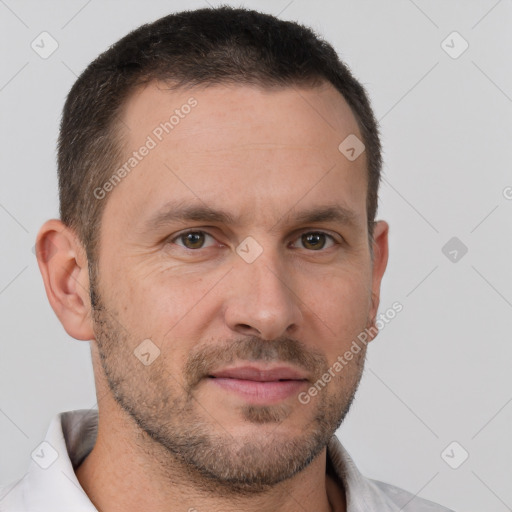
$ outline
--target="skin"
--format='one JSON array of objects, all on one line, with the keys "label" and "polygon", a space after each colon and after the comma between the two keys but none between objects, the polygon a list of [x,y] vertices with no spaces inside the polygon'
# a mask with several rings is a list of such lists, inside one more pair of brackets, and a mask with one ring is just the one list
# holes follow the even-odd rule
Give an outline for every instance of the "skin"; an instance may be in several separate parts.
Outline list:
[{"label": "skin", "polygon": [[[326,472],[326,444],[346,414],[360,380],[365,353],[364,349],[305,406],[297,399],[298,391],[305,391],[345,352],[360,332],[373,324],[379,303],[380,285],[388,257],[388,225],[382,221],[375,224],[371,256],[366,211],[367,178],[365,153],[351,163],[337,148],[350,133],[362,139],[354,115],[341,95],[329,84],[309,89],[293,87],[268,90],[246,86],[220,86],[170,91],[162,83],[149,83],[129,97],[122,115],[126,155],[139,148],[158,125],[193,95],[198,104],[108,195],[101,226],[98,277],[91,283],[85,251],[74,232],[55,219],[45,222],[37,236],[37,256],[49,301],[70,337],[90,341],[98,400],[99,426],[96,446],[75,473],[94,505],[103,512],[212,510],[281,511],[314,511],[345,510],[344,492]],[[207,376],[218,369],[243,363],[266,368],[287,365],[305,377],[288,397],[258,401],[226,388]],[[221,209],[232,215],[234,223],[208,219],[172,220],[150,230],[146,222],[168,202]],[[326,220],[306,223],[295,220],[301,212],[334,204],[351,212],[351,220]],[[161,351],[151,364],[145,366],[133,352],[147,338]],[[263,252],[250,264],[242,258],[236,248],[250,235]],[[91,285],[99,300],[95,310],[90,307]],[[197,234],[180,237],[188,229]]]}]

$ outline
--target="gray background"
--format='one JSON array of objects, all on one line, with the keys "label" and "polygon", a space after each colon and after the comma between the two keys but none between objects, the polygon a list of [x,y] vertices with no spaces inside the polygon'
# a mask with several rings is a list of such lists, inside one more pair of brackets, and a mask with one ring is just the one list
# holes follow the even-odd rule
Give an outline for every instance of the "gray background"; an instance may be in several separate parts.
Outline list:
[{"label": "gray background", "polygon": [[[512,187],[512,70],[512,4],[510,0],[452,1],[333,1],[278,0],[248,1],[241,4],[308,24],[330,41],[368,90],[382,128],[385,164],[379,217],[391,222],[391,256],[383,287],[381,312],[399,300],[404,308],[370,346],[366,370],[356,401],[338,435],[365,475],[392,483],[459,511],[512,511],[511,458],[512,395],[510,365],[512,354],[510,321],[512,310]],[[172,11],[218,4],[214,0],[131,2],[89,0],[50,2],[0,0],[0,35],[2,58],[0,73],[1,186],[0,191],[1,260],[0,279],[1,342],[0,365],[0,483],[24,476],[32,450],[41,442],[52,416],[60,411],[96,406],[88,344],[68,337],[48,304],[33,251],[37,230],[47,218],[58,216],[55,152],[58,124],[64,99],[76,77],[95,56],[133,28]],[[48,59],[42,59],[30,46],[42,31],[48,31],[60,46]],[[469,48],[456,59],[447,54],[441,43],[455,30],[469,43]],[[459,246],[455,263],[441,249],[455,235],[469,250],[462,258]],[[448,465],[440,454],[453,440],[460,444],[447,454],[454,465],[466,449],[470,457],[456,470]],[[444,45],[453,53],[461,50],[463,42],[452,35]]]}]

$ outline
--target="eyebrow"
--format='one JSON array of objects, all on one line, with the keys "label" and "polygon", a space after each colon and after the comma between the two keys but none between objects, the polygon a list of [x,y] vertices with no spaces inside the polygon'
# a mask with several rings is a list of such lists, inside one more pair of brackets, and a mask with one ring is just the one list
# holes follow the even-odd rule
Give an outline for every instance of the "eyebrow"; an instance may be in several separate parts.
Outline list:
[{"label": "eyebrow", "polygon": [[[189,221],[208,222],[229,225],[241,224],[245,216],[238,218],[226,211],[205,205],[194,205],[171,201],[167,203],[144,223],[144,231],[155,231],[173,222],[185,222]],[[331,222],[352,226],[357,225],[357,216],[355,212],[338,204],[328,204],[301,211],[295,214],[290,210],[284,215],[271,227],[272,232],[278,224],[293,222],[301,224]]]}]

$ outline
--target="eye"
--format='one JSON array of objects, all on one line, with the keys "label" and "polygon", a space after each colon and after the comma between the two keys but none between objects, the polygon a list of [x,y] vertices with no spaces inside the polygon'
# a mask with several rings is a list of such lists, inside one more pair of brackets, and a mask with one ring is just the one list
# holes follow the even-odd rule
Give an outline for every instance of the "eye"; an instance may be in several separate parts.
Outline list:
[{"label": "eye", "polygon": [[313,231],[311,232],[303,233],[298,239],[301,243],[303,247],[309,250],[318,251],[326,248],[326,245],[330,243],[327,248],[337,244],[334,237],[326,233],[319,231]]},{"label": "eye", "polygon": [[[205,247],[205,243],[207,239],[216,240],[210,235],[202,231],[189,231],[179,235],[170,241],[188,249],[200,249]],[[183,242],[178,244],[178,241]]]}]

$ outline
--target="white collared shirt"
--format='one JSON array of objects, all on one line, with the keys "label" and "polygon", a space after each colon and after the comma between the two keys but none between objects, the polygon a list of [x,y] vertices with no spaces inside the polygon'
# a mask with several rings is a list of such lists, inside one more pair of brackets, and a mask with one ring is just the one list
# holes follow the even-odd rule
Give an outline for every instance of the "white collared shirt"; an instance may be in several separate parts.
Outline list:
[{"label": "white collared shirt", "polygon": [[[74,471],[91,451],[96,440],[98,420],[98,412],[94,410],[76,410],[60,413],[53,418],[44,441],[34,450],[27,473],[20,479],[4,487],[0,487],[0,512],[98,512],[81,486]],[[366,478],[359,471],[337,437],[333,436],[327,447],[327,456],[345,491],[348,512],[453,512],[448,509],[429,501],[419,498],[408,492],[385,483]]]}]

